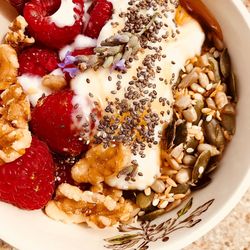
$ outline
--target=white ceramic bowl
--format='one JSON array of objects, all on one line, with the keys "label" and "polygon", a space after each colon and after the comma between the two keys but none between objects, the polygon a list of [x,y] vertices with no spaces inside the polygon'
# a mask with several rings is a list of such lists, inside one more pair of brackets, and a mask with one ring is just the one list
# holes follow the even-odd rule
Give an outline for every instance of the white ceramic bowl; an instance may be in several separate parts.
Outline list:
[{"label": "white ceramic bowl", "polygon": [[[87,228],[83,226],[71,225],[67,225],[51,220],[40,211],[28,212],[18,209],[10,205],[4,203],[0,203],[0,238],[8,242],[19,249],[24,250],[66,250],[91,249],[95,250],[106,249],[105,246],[109,246],[112,249],[148,249],[168,249],[179,249],[194,241],[206,233],[225,217],[238,202],[249,186],[250,180],[249,154],[250,142],[250,113],[248,108],[250,107],[250,86],[249,82],[250,76],[249,64],[250,54],[250,16],[240,0],[204,0],[204,1],[219,21],[223,30],[226,43],[229,49],[233,63],[234,69],[239,81],[239,90],[240,100],[238,104],[237,128],[237,132],[232,142],[226,151],[224,158],[219,169],[216,173],[211,184],[206,188],[198,192],[193,195],[193,204],[190,210],[183,216],[176,220],[176,210],[158,219],[151,224],[141,225],[136,229],[132,228],[125,234],[131,234],[131,238],[124,237],[124,233],[119,232],[116,228],[107,230],[95,230]],[[8,23],[15,15],[14,10],[10,8],[5,1],[0,1],[0,35],[6,32]],[[120,242],[124,243],[117,247],[111,246],[115,241],[105,241],[103,240],[117,235],[121,235]],[[159,228],[153,224],[160,225]]]}]

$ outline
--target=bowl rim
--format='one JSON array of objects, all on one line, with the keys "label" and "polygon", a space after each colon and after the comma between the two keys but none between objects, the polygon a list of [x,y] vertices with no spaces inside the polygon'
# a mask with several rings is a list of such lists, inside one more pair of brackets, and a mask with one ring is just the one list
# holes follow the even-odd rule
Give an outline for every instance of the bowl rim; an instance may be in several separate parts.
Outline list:
[{"label": "bowl rim", "polygon": [[[222,221],[234,208],[239,202],[250,187],[249,178],[250,180],[250,163],[247,171],[239,186],[235,189],[230,198],[223,205],[219,211],[218,211],[211,217],[205,222],[200,225],[199,230],[193,230],[189,232],[186,236],[182,238],[181,243],[179,241],[171,242],[171,247],[173,250],[183,248],[188,245],[197,240],[206,234]],[[243,19],[243,23],[244,22],[248,28],[250,33],[250,15],[242,0],[231,0],[232,4],[233,4],[235,9]],[[5,235],[1,234],[0,240],[6,241],[13,246],[19,246],[17,245],[14,238],[9,235]],[[159,250],[163,250],[166,246],[163,244],[155,248]]]}]

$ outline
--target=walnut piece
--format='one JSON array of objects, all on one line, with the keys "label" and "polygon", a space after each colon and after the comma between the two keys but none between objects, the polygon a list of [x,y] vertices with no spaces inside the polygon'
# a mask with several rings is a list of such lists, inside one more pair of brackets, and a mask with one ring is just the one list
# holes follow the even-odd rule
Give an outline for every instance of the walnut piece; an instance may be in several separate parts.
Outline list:
[{"label": "walnut piece", "polygon": [[50,201],[47,205],[45,209],[46,214],[53,219],[61,221],[65,223],[87,223],[89,226],[94,227],[103,228],[107,227],[112,226],[118,223],[126,223],[130,221],[140,210],[135,205],[118,195],[114,193],[110,192],[110,195],[101,193],[95,193],[91,191],[81,191],[78,187],[68,184],[64,183],[59,186],[57,190],[55,199]]},{"label": "walnut piece", "polygon": [[12,84],[16,82],[16,81],[19,65],[16,51],[10,46],[6,44],[2,44],[1,46],[0,44],[0,90],[4,90]]},{"label": "walnut piece", "polygon": [[92,185],[96,185],[100,183],[105,181],[105,178],[117,175],[123,168],[131,163],[131,155],[127,153],[129,151],[121,144],[115,145],[112,147],[104,148],[101,144],[92,148],[87,152],[86,156],[74,165],[71,171],[72,177],[76,182],[81,183],[91,183]]},{"label": "walnut piece", "polygon": [[25,153],[25,149],[30,147],[32,138],[28,126],[28,122],[30,119],[30,104],[26,96],[23,91],[22,87],[18,84],[13,84],[0,94],[1,99],[0,112],[0,165],[6,163],[14,161]]},{"label": "walnut piece", "polygon": [[62,89],[67,86],[67,82],[63,75],[55,75],[51,74],[53,75],[47,75],[43,77],[42,81],[42,85],[54,91],[57,91]]},{"label": "walnut piece", "polygon": [[18,50],[25,47],[29,46],[35,43],[35,39],[32,37],[27,36],[25,33],[26,28],[28,25],[28,24],[24,18],[24,17],[20,15],[10,24],[9,29],[10,31],[6,34],[5,39],[5,43],[9,44],[11,46],[15,49]]}]

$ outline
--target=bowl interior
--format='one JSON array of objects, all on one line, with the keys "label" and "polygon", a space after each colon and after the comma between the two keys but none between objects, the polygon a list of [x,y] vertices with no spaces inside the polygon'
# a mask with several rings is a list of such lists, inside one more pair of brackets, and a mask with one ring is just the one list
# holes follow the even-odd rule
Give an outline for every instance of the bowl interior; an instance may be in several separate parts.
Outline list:
[{"label": "bowl interior", "polygon": [[[218,1],[208,0],[204,1],[217,18],[220,23],[223,30],[226,43],[232,58],[234,69],[238,79],[239,85],[239,94],[240,98],[237,109],[237,131],[232,143],[228,146],[220,167],[214,176],[213,181],[208,187],[194,194],[194,208],[212,199],[216,199],[206,213],[200,216],[204,220],[193,228],[180,230],[172,234],[170,239],[166,244],[161,241],[156,242],[151,245],[153,249],[179,249],[195,240],[210,229],[224,217],[234,207],[248,187],[250,178],[248,149],[250,148],[250,114],[248,110],[250,106],[250,84],[249,86],[250,72],[248,64],[250,56],[250,19],[240,0],[222,0]],[[88,229],[83,226],[67,225],[53,221],[47,217],[40,211],[28,212],[20,210],[10,205],[4,203],[0,203],[0,218],[1,224],[0,233],[0,237],[20,249],[34,250],[53,249],[82,249],[86,248],[97,249],[104,249],[104,239],[116,235],[117,229],[100,230]],[[0,1],[0,38],[6,32],[9,21],[13,19],[16,14],[14,10],[4,1]],[[176,211],[174,211],[156,221],[158,222],[163,221],[175,215]]]}]

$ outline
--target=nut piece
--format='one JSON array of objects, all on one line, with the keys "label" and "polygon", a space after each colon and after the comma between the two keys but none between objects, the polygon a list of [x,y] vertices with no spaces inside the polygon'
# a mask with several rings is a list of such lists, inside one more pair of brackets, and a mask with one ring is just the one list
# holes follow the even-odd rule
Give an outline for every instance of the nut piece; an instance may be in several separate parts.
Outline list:
[{"label": "nut piece", "polygon": [[1,44],[3,45],[0,45],[0,90],[4,90],[12,84],[16,82],[16,79],[18,71],[19,65],[16,51],[10,46],[5,44]]},{"label": "nut piece", "polygon": [[104,228],[115,224],[119,222],[123,223],[127,222],[135,216],[135,209],[138,214],[139,209],[134,205],[130,202],[123,199],[119,199],[115,195],[109,194],[107,190],[104,189],[102,194],[89,191],[83,191],[76,187],[66,183],[60,185],[57,190],[55,199],[48,203],[45,209],[46,214],[53,219],[61,221],[65,223],[81,223],[86,222],[89,226],[94,227]]},{"label": "nut piece", "polygon": [[24,18],[24,17],[20,15],[13,21],[9,27],[10,31],[6,34],[5,39],[5,43],[9,44],[11,46],[15,49],[18,50],[25,47],[29,46],[35,43],[35,39],[26,35],[25,34],[25,30],[28,25],[28,24]]},{"label": "nut piece", "polygon": [[8,88],[1,94],[0,119],[0,165],[5,163],[14,161],[25,153],[25,149],[30,147],[31,141],[32,139],[31,134],[28,128],[28,122],[30,119],[30,105],[26,95],[23,92],[22,87],[18,84],[14,84]]},{"label": "nut piece", "polygon": [[57,91],[63,89],[65,86],[66,88],[67,83],[65,78],[63,77],[65,76],[57,75],[47,75],[43,77],[42,81],[42,85],[54,91]]},{"label": "nut piece", "polygon": [[91,183],[92,185],[96,185],[104,181],[106,177],[116,176],[124,167],[129,165],[131,162],[130,158],[127,154],[127,150],[125,150],[122,144],[112,146],[114,147],[104,148],[101,144],[94,147],[87,152],[86,156],[74,165],[71,171],[72,177],[76,182],[81,183]]}]

